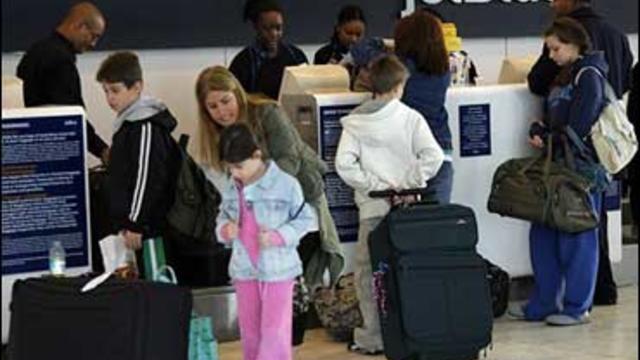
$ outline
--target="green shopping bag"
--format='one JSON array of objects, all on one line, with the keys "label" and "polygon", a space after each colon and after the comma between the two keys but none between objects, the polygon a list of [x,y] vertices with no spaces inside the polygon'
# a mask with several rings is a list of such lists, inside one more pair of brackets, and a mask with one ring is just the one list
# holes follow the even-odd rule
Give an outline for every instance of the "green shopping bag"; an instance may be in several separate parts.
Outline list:
[{"label": "green shopping bag", "polygon": [[188,358],[190,360],[217,360],[219,359],[218,355],[217,342],[213,333],[211,318],[207,316],[199,316],[193,311],[190,323]]},{"label": "green shopping bag", "polygon": [[[143,243],[143,252],[144,276],[147,281],[157,281],[177,283],[176,279],[171,279],[165,278],[164,272],[167,268],[163,239],[160,237],[146,239]],[[171,274],[174,271],[170,270]]]},{"label": "green shopping bag", "polygon": [[[192,312],[189,331],[189,339],[188,360],[219,360],[218,353],[217,342],[214,336],[212,325],[211,318],[207,316],[199,316],[194,312]],[[146,280],[177,284],[177,279],[172,268],[166,264],[163,239],[159,237],[145,240],[143,246],[144,271]]]}]

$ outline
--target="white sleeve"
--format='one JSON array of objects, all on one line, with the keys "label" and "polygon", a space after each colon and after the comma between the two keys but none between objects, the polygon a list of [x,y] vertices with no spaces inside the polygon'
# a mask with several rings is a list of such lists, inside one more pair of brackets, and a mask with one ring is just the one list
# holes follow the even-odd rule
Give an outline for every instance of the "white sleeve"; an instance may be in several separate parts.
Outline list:
[{"label": "white sleeve", "polygon": [[336,154],[335,163],[336,171],[343,181],[356,190],[366,192],[377,190],[385,190],[391,188],[392,186],[370,172],[363,169],[360,161],[361,155],[361,148],[358,140],[349,132],[343,129]]},{"label": "white sleeve", "polygon": [[429,179],[435,176],[440,168],[444,160],[444,153],[432,133],[425,119],[417,112],[416,115],[412,141],[412,152],[415,157],[411,160],[412,163],[405,178],[407,182],[405,185],[406,188],[423,187]]}]

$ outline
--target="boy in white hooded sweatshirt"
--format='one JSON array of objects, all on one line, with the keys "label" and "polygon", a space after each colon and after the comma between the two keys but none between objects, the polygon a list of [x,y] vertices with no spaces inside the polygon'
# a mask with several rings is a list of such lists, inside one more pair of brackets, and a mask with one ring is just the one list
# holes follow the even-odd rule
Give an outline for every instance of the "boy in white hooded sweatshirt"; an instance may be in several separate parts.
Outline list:
[{"label": "boy in white hooded sweatshirt", "polygon": [[343,128],[335,160],[336,171],[343,180],[355,190],[355,201],[359,209],[359,228],[355,264],[356,289],[363,318],[363,326],[354,330],[354,339],[347,349],[351,351],[369,355],[382,354],[383,348],[378,312],[372,293],[372,272],[367,241],[369,234],[390,210],[392,204],[387,199],[374,199],[369,197],[368,192],[376,190],[422,188],[426,187],[427,181],[437,173],[444,159],[444,154],[434,137],[426,121],[421,114],[405,105],[400,100],[409,72],[394,55],[379,57],[370,65],[370,78],[374,97],[357,108],[349,115],[341,119]]}]

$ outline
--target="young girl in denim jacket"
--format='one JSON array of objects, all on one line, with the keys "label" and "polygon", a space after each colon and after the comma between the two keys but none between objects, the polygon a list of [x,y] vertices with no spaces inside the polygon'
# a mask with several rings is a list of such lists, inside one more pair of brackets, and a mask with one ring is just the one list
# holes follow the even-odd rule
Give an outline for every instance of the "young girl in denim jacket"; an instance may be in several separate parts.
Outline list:
[{"label": "young girl in denim jacket", "polygon": [[224,129],[221,135],[219,146],[220,159],[228,169],[233,179],[223,191],[216,231],[219,241],[231,245],[233,252],[228,270],[236,291],[242,347],[245,360],[292,360],[292,305],[294,278],[302,273],[302,265],[296,249],[300,240],[306,233],[317,229],[315,214],[305,202],[300,185],[297,180],[280,169],[275,162],[265,160],[255,138],[245,124],[233,124]]}]

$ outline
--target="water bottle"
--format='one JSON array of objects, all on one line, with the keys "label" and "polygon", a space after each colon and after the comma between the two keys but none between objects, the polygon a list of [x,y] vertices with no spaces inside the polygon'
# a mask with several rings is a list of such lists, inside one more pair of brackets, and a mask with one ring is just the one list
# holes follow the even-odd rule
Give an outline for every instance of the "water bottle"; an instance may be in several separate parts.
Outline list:
[{"label": "water bottle", "polygon": [[60,277],[64,276],[65,271],[66,267],[66,254],[63,246],[60,241],[54,241],[49,251],[49,266],[51,275]]}]

